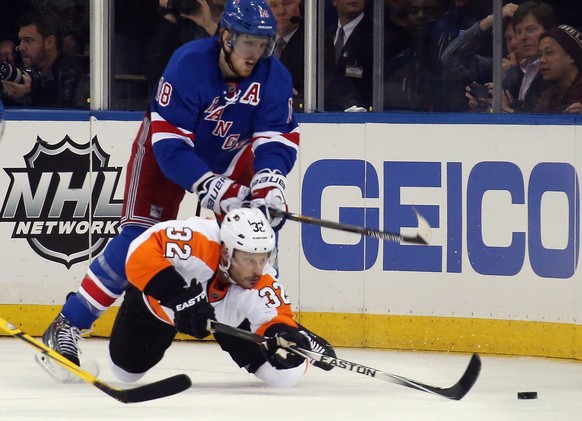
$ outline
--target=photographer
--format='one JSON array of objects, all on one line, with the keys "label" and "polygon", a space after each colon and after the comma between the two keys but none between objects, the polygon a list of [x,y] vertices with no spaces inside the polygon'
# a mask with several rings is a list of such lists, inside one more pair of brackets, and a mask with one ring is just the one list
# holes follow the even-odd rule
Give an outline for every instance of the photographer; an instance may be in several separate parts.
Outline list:
[{"label": "photographer", "polygon": [[60,52],[63,39],[61,29],[56,21],[47,18],[45,14],[39,12],[26,15],[20,20],[18,36],[20,40],[18,47],[25,70],[18,69],[8,63],[1,63],[4,71],[0,74],[4,91],[3,98],[7,106],[47,107],[70,108],[89,108],[89,89],[88,76],[82,72],[74,57]]},{"label": "photographer", "polygon": [[216,35],[218,26],[225,4],[225,0],[160,0],[160,12],[164,18],[164,22],[152,40],[146,53],[144,71],[147,80],[153,85],[157,82],[174,51],[179,47],[187,42]]}]

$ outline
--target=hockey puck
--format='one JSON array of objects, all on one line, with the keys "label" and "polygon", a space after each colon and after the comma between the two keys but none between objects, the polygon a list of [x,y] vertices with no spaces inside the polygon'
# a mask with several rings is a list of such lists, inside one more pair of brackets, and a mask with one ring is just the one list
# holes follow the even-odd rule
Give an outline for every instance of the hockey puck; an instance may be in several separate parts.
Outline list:
[{"label": "hockey puck", "polygon": [[517,394],[517,398],[521,400],[532,399],[537,399],[538,395],[537,392],[533,391],[531,392],[518,392]]}]

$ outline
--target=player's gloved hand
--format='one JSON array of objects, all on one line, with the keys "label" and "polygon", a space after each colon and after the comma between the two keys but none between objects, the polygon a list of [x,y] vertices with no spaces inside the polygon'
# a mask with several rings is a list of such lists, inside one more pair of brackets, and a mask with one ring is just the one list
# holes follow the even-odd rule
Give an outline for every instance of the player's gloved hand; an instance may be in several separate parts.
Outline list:
[{"label": "player's gloved hand", "polygon": [[285,347],[296,346],[305,349],[310,349],[309,341],[305,336],[300,333],[298,329],[281,323],[270,326],[264,334],[269,339],[261,345],[264,353],[268,361],[277,369],[287,369],[296,367],[303,363],[305,358],[285,349]]},{"label": "player's gloved hand", "polygon": [[243,203],[248,202],[251,198],[251,190],[247,187],[234,182],[226,176],[212,175],[195,185],[195,189],[198,194],[200,203],[202,207],[212,210],[216,215],[224,215],[233,209],[242,207]]},{"label": "player's gloved hand", "polygon": [[174,310],[174,323],[178,331],[192,336],[199,339],[207,337],[210,333],[207,329],[207,323],[209,319],[216,320],[214,308],[206,299],[206,292],[200,283],[193,280],[191,286],[182,288],[171,295],[162,302],[163,305]]},{"label": "player's gloved hand", "polygon": [[272,171],[267,169],[261,171],[254,175],[251,181],[251,192],[252,194],[251,207],[260,209],[266,216],[273,229],[277,231],[281,229],[285,221],[284,217],[271,215],[270,209],[276,209],[282,211],[288,211],[284,190],[286,185],[286,177],[276,170]]}]

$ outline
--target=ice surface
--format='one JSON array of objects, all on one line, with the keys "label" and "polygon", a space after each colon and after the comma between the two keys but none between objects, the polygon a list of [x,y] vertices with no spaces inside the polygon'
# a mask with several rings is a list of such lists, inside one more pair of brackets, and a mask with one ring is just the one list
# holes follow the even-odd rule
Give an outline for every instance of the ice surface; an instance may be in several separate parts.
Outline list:
[{"label": "ice surface", "polygon": [[[59,384],[41,370],[34,361],[34,348],[14,338],[0,338],[0,420],[46,419],[59,420],[187,420],[318,420],[349,421],[364,420],[472,420],[550,420],[554,421],[582,419],[582,363],[570,361],[481,355],[483,364],[481,375],[473,389],[460,401],[452,401],[432,395],[336,368],[329,373],[311,366],[299,386],[292,389],[275,389],[267,387],[240,368],[214,343],[175,342],[159,365],[150,371],[138,384],[142,384],[180,373],[187,373],[194,384],[189,390],[175,396],[138,404],[122,404],[89,384]],[[447,387],[459,380],[469,361],[468,354],[386,351],[337,348],[338,357],[436,386]],[[96,360],[101,368],[101,380],[118,387],[134,387],[118,382],[107,366],[107,340],[92,338],[81,342],[84,357]],[[535,400],[517,400],[518,391],[537,391],[539,398]]]}]

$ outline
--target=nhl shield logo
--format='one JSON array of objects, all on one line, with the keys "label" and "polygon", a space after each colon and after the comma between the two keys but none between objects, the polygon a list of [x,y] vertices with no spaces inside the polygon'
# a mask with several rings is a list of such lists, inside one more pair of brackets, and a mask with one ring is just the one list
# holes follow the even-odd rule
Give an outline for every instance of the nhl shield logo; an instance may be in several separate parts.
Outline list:
[{"label": "nhl shield logo", "polygon": [[123,201],[113,199],[121,173],[121,167],[109,167],[109,155],[104,152],[95,137],[89,144],[78,145],[67,136],[57,144],[48,144],[39,138],[30,152],[24,156],[26,168],[4,168],[11,180],[0,214],[0,222],[14,222],[12,238],[19,239],[26,239],[35,252],[45,258],[62,264],[69,268],[74,264],[85,260],[103,250],[109,239],[117,234]]}]

